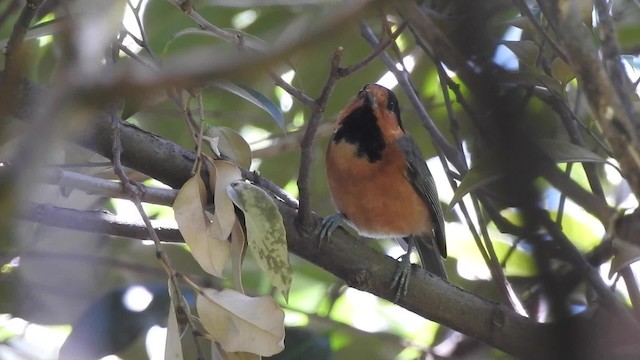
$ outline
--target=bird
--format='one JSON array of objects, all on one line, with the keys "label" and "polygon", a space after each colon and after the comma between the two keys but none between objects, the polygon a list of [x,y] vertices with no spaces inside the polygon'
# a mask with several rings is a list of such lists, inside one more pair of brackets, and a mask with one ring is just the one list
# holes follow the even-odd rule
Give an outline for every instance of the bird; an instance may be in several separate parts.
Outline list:
[{"label": "bird", "polygon": [[394,302],[407,293],[411,268],[410,256],[413,248],[417,248],[423,267],[428,271],[447,280],[443,262],[447,255],[443,212],[439,202],[435,183],[417,143],[404,129],[401,120],[398,99],[392,91],[378,84],[366,84],[352,101],[338,114],[336,124],[325,155],[325,168],[332,201],[338,212],[324,219],[319,232],[320,240],[328,239],[336,228],[346,222],[361,235],[373,238],[388,238],[403,239],[407,244],[407,252],[399,258],[399,265],[391,280],[391,289],[396,289]]}]

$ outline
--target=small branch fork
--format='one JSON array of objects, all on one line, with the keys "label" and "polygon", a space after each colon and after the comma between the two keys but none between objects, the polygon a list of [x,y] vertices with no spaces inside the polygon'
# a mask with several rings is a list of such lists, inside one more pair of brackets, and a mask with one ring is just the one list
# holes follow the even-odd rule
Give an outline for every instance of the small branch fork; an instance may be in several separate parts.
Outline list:
[{"label": "small branch fork", "polygon": [[310,218],[311,214],[310,205],[310,171],[312,163],[313,147],[313,141],[321,118],[323,114],[330,95],[333,90],[338,79],[339,65],[343,52],[343,48],[338,48],[332,57],[330,74],[320,95],[315,101],[315,107],[311,115],[304,135],[300,145],[301,149],[301,156],[298,180],[297,182],[299,190],[300,202],[298,217],[298,224],[305,228],[311,223]]}]

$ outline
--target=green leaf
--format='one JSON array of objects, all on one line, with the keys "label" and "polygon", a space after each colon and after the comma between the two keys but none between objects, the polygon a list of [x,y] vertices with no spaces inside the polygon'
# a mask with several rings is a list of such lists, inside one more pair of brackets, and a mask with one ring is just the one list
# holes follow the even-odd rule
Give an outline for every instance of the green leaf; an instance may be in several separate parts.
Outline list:
[{"label": "green leaf", "polygon": [[527,65],[532,67],[534,66],[539,54],[539,49],[537,45],[532,41],[528,40],[522,40],[518,41],[502,41],[501,43],[514,53],[518,58],[520,60]]},{"label": "green leaf", "polygon": [[531,71],[520,71],[518,72],[510,72],[503,75],[502,76],[503,81],[507,84],[530,86],[540,86],[545,87],[558,94],[562,94],[563,86],[561,82],[545,74]]},{"label": "green leaf", "polygon": [[[487,158],[480,158],[477,162],[466,174],[457,188],[447,210],[450,211],[466,194],[479,189],[501,178],[504,174],[499,172],[495,167],[495,162]],[[615,167],[600,156],[583,147],[568,142],[549,139],[540,139],[536,141],[543,151],[556,163],[575,162],[594,162],[607,163]]]},{"label": "green leaf", "polygon": [[573,162],[594,162],[605,163],[606,159],[583,147],[571,143],[567,141],[562,141],[550,139],[538,139],[537,142],[542,150],[556,162],[558,163]]},{"label": "green leaf", "polygon": [[558,57],[552,62],[551,67],[551,73],[553,78],[559,81],[563,84],[566,84],[575,78],[576,76],[572,69],[565,61]]},{"label": "green leaf", "polygon": [[289,262],[285,230],[282,217],[274,201],[266,192],[254,185],[240,181],[235,181],[227,189],[228,193],[234,204],[244,212],[249,248],[261,269],[266,272],[268,277],[273,285],[280,290],[287,301],[292,278],[292,270]]},{"label": "green leaf", "polygon": [[205,132],[205,137],[209,142],[215,154],[220,156],[224,159],[228,159],[239,166],[245,168],[249,168],[251,164],[251,150],[249,145],[240,134],[231,128],[223,127],[212,127]]},{"label": "green leaf", "polygon": [[636,20],[633,21],[616,22],[616,30],[615,35],[619,44],[621,48],[626,49],[630,52],[630,49],[636,49],[640,44],[640,38],[638,35],[640,32],[640,23]]},{"label": "green leaf", "polygon": [[490,160],[492,159],[480,158],[476,164],[468,171],[458,186],[450,203],[447,211],[450,211],[465,195],[499,179],[504,174],[498,173],[498,169],[495,169],[495,163]]},{"label": "green leaf", "polygon": [[505,23],[529,32],[536,32],[536,31],[535,27],[527,17],[523,16],[519,16],[508,20]]},{"label": "green leaf", "polygon": [[259,92],[248,87],[238,85],[228,82],[222,82],[213,84],[216,86],[240,97],[254,104],[269,114],[276,122],[283,132],[285,129],[285,124],[284,117],[278,106],[265,96]]}]

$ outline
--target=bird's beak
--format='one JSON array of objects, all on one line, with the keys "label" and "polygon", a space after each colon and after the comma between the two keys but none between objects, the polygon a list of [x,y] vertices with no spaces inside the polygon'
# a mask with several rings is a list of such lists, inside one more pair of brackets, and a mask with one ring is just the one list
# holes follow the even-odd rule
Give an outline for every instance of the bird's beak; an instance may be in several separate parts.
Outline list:
[{"label": "bird's beak", "polygon": [[376,98],[375,100],[375,95],[371,92],[367,90],[364,90],[363,103],[364,105],[369,107],[374,110],[376,109],[377,105]]}]

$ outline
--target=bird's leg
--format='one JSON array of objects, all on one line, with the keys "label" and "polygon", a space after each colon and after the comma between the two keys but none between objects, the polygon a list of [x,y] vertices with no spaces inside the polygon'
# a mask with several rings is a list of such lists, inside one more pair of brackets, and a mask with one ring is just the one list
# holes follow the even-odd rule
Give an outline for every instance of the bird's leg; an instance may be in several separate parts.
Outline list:
[{"label": "bird's leg", "polygon": [[414,241],[412,237],[405,238],[408,246],[406,253],[398,258],[400,262],[397,269],[394,274],[391,285],[391,289],[397,289],[394,299],[394,304],[398,301],[400,297],[406,295],[408,288],[411,270],[411,263],[410,258],[414,245]]},{"label": "bird's leg", "polygon": [[343,214],[338,212],[323,219],[322,224],[319,231],[319,245],[321,246],[324,240],[328,241],[331,235],[335,229],[339,226],[343,224],[346,218]]}]

